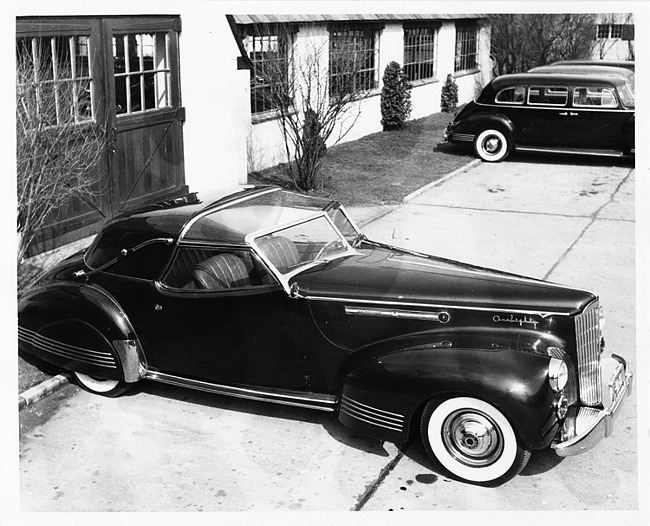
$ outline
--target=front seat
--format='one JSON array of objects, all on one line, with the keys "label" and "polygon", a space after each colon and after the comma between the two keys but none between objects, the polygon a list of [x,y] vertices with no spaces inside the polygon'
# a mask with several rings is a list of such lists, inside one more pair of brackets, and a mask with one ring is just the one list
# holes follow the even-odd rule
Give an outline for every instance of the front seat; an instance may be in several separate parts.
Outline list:
[{"label": "front seat", "polygon": [[287,268],[297,265],[300,261],[300,256],[296,247],[290,239],[280,236],[264,237],[258,241],[259,250],[269,259],[272,264],[282,272],[286,272]]},{"label": "front seat", "polygon": [[224,289],[247,286],[251,284],[248,272],[245,265],[241,259],[233,254],[225,253],[216,255],[197,264],[193,270],[193,278],[197,288],[202,289]]}]

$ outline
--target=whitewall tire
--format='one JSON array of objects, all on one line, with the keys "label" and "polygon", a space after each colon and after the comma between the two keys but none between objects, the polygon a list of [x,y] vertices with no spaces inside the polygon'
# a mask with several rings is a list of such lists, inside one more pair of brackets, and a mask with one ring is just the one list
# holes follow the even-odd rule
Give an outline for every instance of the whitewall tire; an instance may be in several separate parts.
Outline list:
[{"label": "whitewall tire", "polygon": [[72,374],[79,386],[88,391],[93,393],[108,397],[116,397],[127,391],[131,385],[119,380],[107,379],[103,379],[72,371]]},{"label": "whitewall tire", "polygon": [[493,129],[487,129],[478,134],[474,141],[474,148],[478,157],[487,162],[499,162],[505,159],[508,155],[510,151],[510,145],[507,138],[501,131]]},{"label": "whitewall tire", "polygon": [[514,430],[505,416],[491,404],[478,399],[467,397],[449,398],[443,402],[433,401],[426,406],[422,416],[421,429],[423,442],[429,455],[457,478],[473,483],[494,485],[502,483],[517,475],[525,467],[531,452],[520,445]]}]

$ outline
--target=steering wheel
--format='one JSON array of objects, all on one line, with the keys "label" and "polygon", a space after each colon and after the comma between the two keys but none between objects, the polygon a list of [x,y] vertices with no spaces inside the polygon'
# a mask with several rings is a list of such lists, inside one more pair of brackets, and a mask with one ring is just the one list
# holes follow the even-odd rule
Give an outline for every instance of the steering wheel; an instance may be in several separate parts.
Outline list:
[{"label": "steering wheel", "polygon": [[335,240],[325,244],[318,253],[315,258],[315,260],[319,260],[328,252],[337,249],[345,249],[345,244],[340,240]]}]

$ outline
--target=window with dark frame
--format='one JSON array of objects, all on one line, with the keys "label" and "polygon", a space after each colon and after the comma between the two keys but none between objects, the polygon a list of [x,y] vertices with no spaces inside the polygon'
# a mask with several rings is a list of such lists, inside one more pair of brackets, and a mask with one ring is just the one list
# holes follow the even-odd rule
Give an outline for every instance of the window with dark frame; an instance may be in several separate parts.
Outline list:
[{"label": "window with dark frame", "polygon": [[252,63],[250,85],[251,113],[256,114],[276,110],[281,104],[285,106],[291,104],[293,97],[290,86],[290,56],[292,45],[292,39],[291,32],[279,25],[270,25],[257,28],[247,37],[247,51]]},{"label": "window with dark frame", "polygon": [[116,114],[130,114],[167,107],[171,106],[170,89],[169,42],[170,34],[166,32],[151,32],[153,33],[119,34],[114,35],[112,41],[116,107]]},{"label": "window with dark frame", "polygon": [[471,23],[457,24],[456,31],[455,72],[470,70],[478,67],[478,26],[476,22]]},{"label": "window with dark frame", "polygon": [[379,41],[375,27],[371,26],[364,27],[360,26],[332,26],[330,30],[329,68],[330,82],[330,93],[340,95],[372,90],[378,87],[379,71],[378,59],[379,53]]},{"label": "window with dark frame", "polygon": [[418,27],[404,27],[404,64],[403,68],[406,75],[411,81],[435,78],[437,74],[437,65],[438,25],[425,25]]},{"label": "window with dark frame", "polygon": [[71,123],[80,123],[93,121],[93,78],[91,73],[89,55],[89,35],[75,35],[69,36],[35,37],[21,37],[16,39],[16,55],[18,74],[18,82],[23,84],[19,89],[32,90],[35,104],[40,108],[40,114],[47,126],[53,126]]},{"label": "window with dark frame", "polygon": [[605,39],[609,38],[609,31],[610,27],[609,24],[598,24],[597,29],[597,38],[600,39]]},{"label": "window with dark frame", "polygon": [[612,39],[616,39],[621,38],[622,34],[622,29],[623,25],[621,24],[612,24],[611,27],[611,31],[610,36]]}]

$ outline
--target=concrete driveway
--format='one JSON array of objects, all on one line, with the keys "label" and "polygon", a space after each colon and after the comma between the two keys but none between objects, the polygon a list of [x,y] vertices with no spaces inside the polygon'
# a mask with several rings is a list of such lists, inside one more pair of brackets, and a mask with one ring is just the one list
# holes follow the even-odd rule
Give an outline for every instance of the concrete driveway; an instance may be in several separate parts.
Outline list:
[{"label": "concrete driveway", "polygon": [[[58,404],[44,417],[33,410],[21,412],[20,470],[22,511],[134,511],[445,510],[468,511],[545,510],[638,510],[636,395],[628,399],[613,435],[589,453],[562,460],[551,452],[536,453],[520,476],[498,488],[486,489],[454,481],[433,470],[419,441],[402,448],[352,435],[330,414],[228,398],[145,382],[130,395],[113,400],[90,395],[71,386],[57,395]],[[597,291],[608,312],[606,335],[608,350],[623,355],[635,371],[634,169],[629,165],[604,162],[555,163],[544,160],[516,159],[502,164],[480,164],[423,193],[364,226],[369,237],[410,248]],[[352,211],[365,219],[364,210]]]}]

